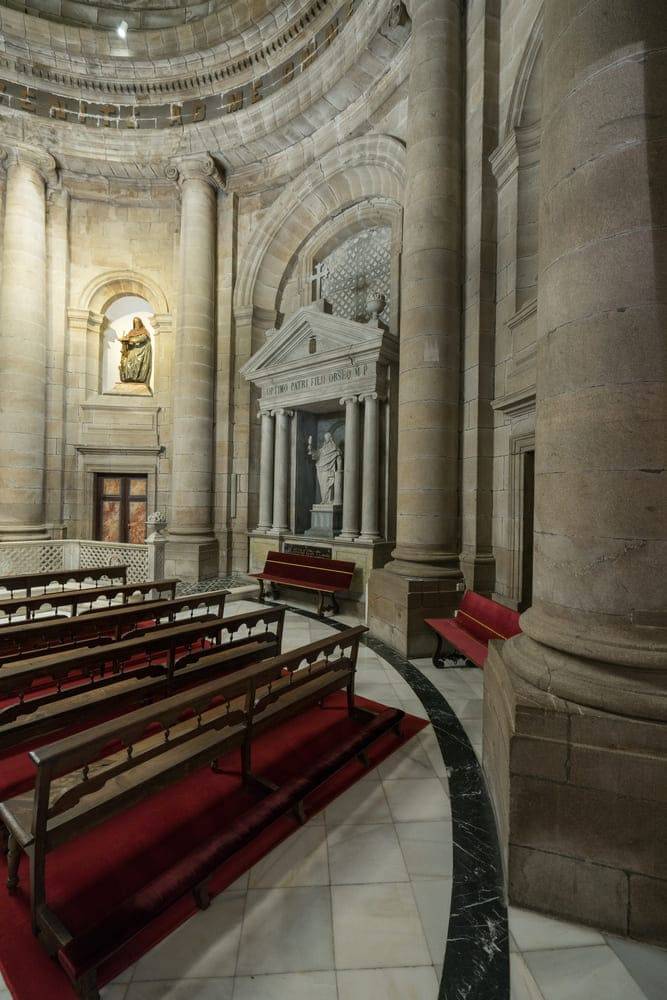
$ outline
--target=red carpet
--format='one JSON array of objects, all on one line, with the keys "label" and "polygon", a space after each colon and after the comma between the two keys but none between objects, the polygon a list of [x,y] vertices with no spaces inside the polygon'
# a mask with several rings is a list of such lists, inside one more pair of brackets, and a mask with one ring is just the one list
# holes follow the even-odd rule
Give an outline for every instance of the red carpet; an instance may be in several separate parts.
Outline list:
[{"label": "red carpet", "polygon": [[[142,884],[170,867],[192,845],[206,841],[222,825],[257,799],[240,785],[238,753],[224,760],[222,775],[206,768],[50,855],[47,861],[47,892],[49,904],[74,934],[95,923]],[[6,868],[4,861],[0,867],[0,967],[13,996],[21,1000],[72,1000],[77,996],[57,962],[49,958],[31,932],[27,897],[28,869],[25,857],[21,863],[21,886],[16,897],[9,897],[4,887]],[[254,743],[253,770],[280,785],[300,772],[300,762],[334,748],[345,736],[359,727],[347,717],[344,693],[329,696],[324,709],[312,708]],[[152,923],[100,971],[100,984],[113,979],[197,910],[190,894]],[[288,817],[277,822],[221,869],[211,885],[211,896],[222,891],[298,827],[296,820]],[[308,817],[319,811],[367,772],[363,765],[355,759],[306,801]],[[406,715],[400,739],[390,733],[378,740],[368,753],[373,768],[428,724],[423,720]],[[385,707],[358,697],[358,703],[377,711]]]}]

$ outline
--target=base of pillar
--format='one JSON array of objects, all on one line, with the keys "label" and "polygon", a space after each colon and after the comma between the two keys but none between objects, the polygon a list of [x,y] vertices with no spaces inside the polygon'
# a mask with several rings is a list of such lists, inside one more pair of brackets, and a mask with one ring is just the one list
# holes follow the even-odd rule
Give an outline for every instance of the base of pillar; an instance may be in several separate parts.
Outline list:
[{"label": "base of pillar", "polygon": [[459,571],[442,571],[442,575],[416,578],[402,575],[389,569],[381,569],[371,573],[368,591],[368,623],[371,633],[404,656],[415,658],[432,656],[435,650],[436,641],[433,633],[424,623],[425,618],[451,617],[460,602],[461,595],[459,587],[462,579]]},{"label": "base of pillar", "polygon": [[[483,765],[495,810],[505,864],[510,903],[663,946],[667,945],[667,802],[663,791],[667,786],[667,728],[663,721],[632,717],[579,705],[532,686],[512,669],[518,639],[504,644],[492,643],[484,671]],[[656,699],[661,681],[656,678]]]},{"label": "base of pillar", "polygon": [[219,546],[216,538],[195,536],[191,537],[169,535],[167,541],[165,555],[165,573],[167,577],[177,577],[186,582],[193,582],[217,577],[219,573]]},{"label": "base of pillar", "polygon": [[50,539],[52,535],[47,525],[22,525],[0,524],[0,542],[29,541],[36,541]]}]

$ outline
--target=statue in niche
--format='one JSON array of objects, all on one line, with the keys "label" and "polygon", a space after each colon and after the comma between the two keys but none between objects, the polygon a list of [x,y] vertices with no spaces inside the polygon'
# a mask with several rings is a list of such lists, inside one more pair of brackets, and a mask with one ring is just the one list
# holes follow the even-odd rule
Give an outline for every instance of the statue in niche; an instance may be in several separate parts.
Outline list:
[{"label": "statue in niche", "polygon": [[320,493],[320,504],[341,503],[340,495],[341,491],[343,464],[343,453],[333,439],[330,433],[326,431],[322,446],[318,449],[312,449],[313,440],[312,436],[308,436],[308,455],[315,463]]},{"label": "statue in niche", "polygon": [[119,368],[121,383],[141,383],[148,385],[150,381],[152,364],[152,347],[149,333],[140,317],[134,316],[131,331],[124,337],[120,338],[121,348],[121,356]]}]

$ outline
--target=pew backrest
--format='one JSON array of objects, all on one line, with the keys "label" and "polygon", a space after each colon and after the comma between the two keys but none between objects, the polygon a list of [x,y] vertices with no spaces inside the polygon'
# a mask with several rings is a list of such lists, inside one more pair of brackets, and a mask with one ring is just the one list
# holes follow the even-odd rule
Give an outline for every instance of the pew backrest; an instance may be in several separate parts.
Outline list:
[{"label": "pew backrest", "polygon": [[159,601],[140,601],[99,610],[94,613],[66,618],[40,619],[0,630],[0,665],[40,653],[59,652],[63,643],[68,643],[72,649],[79,643],[88,643],[97,636],[109,636],[116,641],[135,634],[142,634],[162,623],[168,626],[174,623],[177,615],[201,621],[203,614],[213,618],[222,617],[228,591],[223,590]]},{"label": "pew backrest", "polygon": [[33,620],[39,614],[45,615],[50,612],[54,615],[59,609],[66,609],[70,615],[74,615],[102,610],[104,606],[94,607],[100,601],[105,601],[107,606],[119,606],[134,601],[138,598],[153,600],[152,596],[174,598],[178,579],[174,578],[161,581],[153,581],[137,584],[112,584],[105,586],[78,590],[50,591],[31,596],[12,597],[7,593],[0,596],[0,618],[7,621],[0,621],[0,637],[4,629]]},{"label": "pew backrest", "polygon": [[104,580],[120,582],[124,584],[127,582],[127,566],[116,566],[94,567],[12,575],[0,577],[0,591],[5,590],[13,595],[18,591],[25,591],[28,597],[36,589],[44,591],[51,586],[59,586],[64,590],[67,586],[78,585],[80,589],[82,584],[88,581],[98,582]]}]

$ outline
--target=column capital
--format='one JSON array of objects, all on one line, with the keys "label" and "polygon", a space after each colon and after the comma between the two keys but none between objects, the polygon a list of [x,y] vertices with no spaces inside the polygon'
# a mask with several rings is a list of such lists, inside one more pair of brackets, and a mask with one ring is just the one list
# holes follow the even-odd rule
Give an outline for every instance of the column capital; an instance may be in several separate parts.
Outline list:
[{"label": "column capital", "polygon": [[294,415],[294,411],[289,409],[283,408],[277,408],[270,411],[273,416],[286,416],[291,419]]},{"label": "column capital", "polygon": [[209,153],[201,155],[184,157],[173,160],[167,167],[165,171],[168,178],[174,180],[182,188],[185,182],[192,180],[197,180],[208,184],[215,190],[225,190],[225,171]]},{"label": "column capital", "polygon": [[373,401],[377,401],[382,398],[379,393],[375,391],[368,392],[362,393],[358,397],[360,401],[364,402],[368,400]]},{"label": "column capital", "polygon": [[4,161],[6,169],[14,165],[20,165],[30,167],[39,173],[45,184],[53,184],[57,177],[57,164],[55,158],[46,150],[36,147],[19,144],[18,145],[4,146],[0,148],[0,160]]},{"label": "column capital", "polygon": [[345,406],[349,403],[359,403],[360,397],[356,395],[348,395],[340,399],[340,404]]}]

